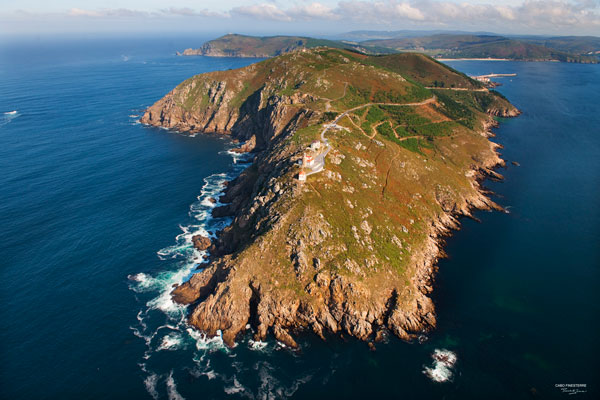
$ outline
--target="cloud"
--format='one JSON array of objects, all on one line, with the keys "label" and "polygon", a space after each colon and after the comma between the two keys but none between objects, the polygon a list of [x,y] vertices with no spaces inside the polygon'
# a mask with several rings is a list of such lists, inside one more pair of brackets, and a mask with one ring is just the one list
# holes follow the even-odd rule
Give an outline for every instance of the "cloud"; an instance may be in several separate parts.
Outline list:
[{"label": "cloud", "polygon": [[[105,19],[162,18],[194,18],[227,19],[232,22],[238,19],[249,19],[280,22],[300,23],[332,21],[327,28],[336,29],[333,21],[341,26],[354,26],[360,29],[397,29],[412,28],[478,30],[478,29],[520,32],[551,32],[555,33],[576,32],[596,33],[600,27],[600,0],[521,0],[521,4],[501,5],[492,0],[487,3],[471,3],[466,0],[340,0],[336,4],[307,0],[294,0],[289,7],[283,7],[284,1],[268,0],[250,1],[248,5],[234,7],[227,11],[217,11],[209,9],[178,8],[174,7],[151,11],[145,11],[122,8],[89,10],[80,8],[73,8],[62,14],[46,14],[48,16],[67,16],[72,19],[83,18]],[[29,13],[30,16],[37,15],[41,17],[45,14]]]},{"label": "cloud", "polygon": [[241,16],[248,17],[256,18],[265,20],[282,21],[292,21],[292,18],[274,4],[268,4],[264,3],[262,4],[253,5],[247,6],[241,6],[233,8],[230,12]]},{"label": "cloud", "polygon": [[555,0],[525,0],[518,6],[496,5],[491,0],[489,4],[474,4],[462,2],[426,0],[409,2],[405,1],[387,0],[379,1],[351,0],[339,2],[337,8],[332,11],[348,20],[394,25],[403,22],[419,23],[434,26],[460,28],[466,28],[474,26],[500,26],[505,27],[507,22],[513,27],[525,28],[540,27],[554,30],[558,27],[564,26],[581,27],[591,27],[600,26],[600,0],[583,0],[579,1]]},{"label": "cloud", "polygon": [[413,20],[423,20],[426,18],[423,14],[419,9],[414,7],[407,3],[401,3],[395,5],[394,10],[396,15],[400,17],[404,17]]},{"label": "cloud", "polygon": [[161,13],[165,15],[181,16],[188,17],[204,17],[225,18],[229,18],[230,14],[227,12],[222,12],[212,11],[207,9],[199,10],[195,10],[187,7],[181,8],[169,7],[171,8],[161,10]]},{"label": "cloud", "polygon": [[68,13],[69,16],[74,17],[84,17],[103,18],[110,17],[123,18],[142,17],[146,17],[151,15],[151,13],[145,11],[141,11],[121,8],[117,9],[86,10],[77,8],[72,8]]},{"label": "cloud", "polygon": [[307,5],[301,6],[296,6],[290,9],[287,13],[291,18],[296,19],[308,20],[317,19],[328,19],[333,20],[341,18],[340,16],[335,13],[333,9],[322,4],[317,2],[314,2]]}]

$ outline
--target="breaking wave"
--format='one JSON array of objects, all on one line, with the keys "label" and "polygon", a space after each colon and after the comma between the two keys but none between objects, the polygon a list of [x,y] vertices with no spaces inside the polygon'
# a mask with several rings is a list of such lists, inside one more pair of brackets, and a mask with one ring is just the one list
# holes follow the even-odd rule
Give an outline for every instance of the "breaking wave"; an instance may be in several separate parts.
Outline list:
[{"label": "breaking wave", "polygon": [[457,356],[454,352],[444,349],[435,349],[433,354],[431,355],[433,359],[433,365],[430,367],[425,366],[423,372],[426,375],[435,382],[439,382],[440,383],[450,381],[452,380],[454,367],[457,360]]},{"label": "breaking wave", "polygon": [[130,125],[139,125],[141,124],[140,119],[143,115],[143,112],[140,110],[132,110],[132,112],[136,112],[139,114],[131,114],[127,116],[130,118]]},{"label": "breaking wave", "polygon": [[[172,301],[171,294],[173,287],[187,281],[196,270],[202,267],[207,258],[207,252],[195,250],[192,241],[192,237],[199,234],[215,238],[217,232],[231,223],[231,218],[212,218],[212,209],[221,205],[219,198],[225,187],[226,182],[236,177],[246,168],[248,155],[227,151],[233,160],[232,166],[227,173],[214,174],[204,179],[204,184],[195,202],[190,206],[188,223],[180,225],[181,233],[176,236],[174,244],[158,251],[157,256],[171,265],[167,270],[153,274],[142,272],[127,276],[130,290],[147,300],[137,315],[137,324],[130,327],[134,335],[144,341],[146,349],[143,355],[143,362],[140,366],[145,375],[144,384],[151,397],[156,398],[161,397],[159,390],[165,390],[169,399],[183,399],[177,389],[173,369],[169,373],[151,370],[152,357],[158,353],[176,352],[191,347],[197,351],[193,361],[199,366],[205,358],[206,354],[215,351],[229,351],[223,343],[220,333],[215,337],[208,337],[204,334],[193,329],[186,323],[187,307]],[[209,368],[200,373],[214,380],[219,375]],[[161,381],[167,386],[162,386]]]}]

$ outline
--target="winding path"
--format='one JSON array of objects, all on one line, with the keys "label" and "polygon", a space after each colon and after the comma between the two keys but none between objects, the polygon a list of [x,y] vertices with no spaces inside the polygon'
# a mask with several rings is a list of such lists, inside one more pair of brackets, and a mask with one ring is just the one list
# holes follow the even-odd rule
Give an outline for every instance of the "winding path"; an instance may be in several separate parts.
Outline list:
[{"label": "winding path", "polygon": [[325,148],[315,157],[314,165],[311,170],[306,172],[306,176],[312,175],[322,171],[325,165],[325,157],[331,149],[331,147],[325,135],[328,130],[332,128],[339,128],[346,129],[336,124],[338,121],[352,112],[362,108],[375,105],[396,106],[420,106],[432,103],[437,100],[436,96],[432,96],[432,97],[421,102],[405,103],[366,103],[356,107],[354,107],[345,111],[339,115],[331,122],[325,125],[320,135],[321,141],[325,144]]}]

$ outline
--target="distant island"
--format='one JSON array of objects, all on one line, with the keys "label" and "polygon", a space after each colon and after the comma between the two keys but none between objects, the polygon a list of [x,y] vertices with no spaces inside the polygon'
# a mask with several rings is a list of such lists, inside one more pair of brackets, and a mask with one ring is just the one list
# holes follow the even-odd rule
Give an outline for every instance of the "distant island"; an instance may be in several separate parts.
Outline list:
[{"label": "distant island", "polygon": [[[269,334],[292,348],[298,346],[294,337],[301,331],[311,331],[325,339],[329,333],[342,333],[374,344],[390,333],[406,340],[413,340],[436,326],[436,313],[430,294],[443,237],[459,226],[458,217],[471,214],[472,209],[499,209],[478,182],[489,174],[499,178],[492,168],[503,164],[488,130],[497,123],[492,116],[511,117],[520,113],[504,97],[463,74],[425,55],[412,53],[370,56],[346,49],[318,47],[311,49],[302,47],[240,69],[199,74],[183,82],[145,111],[141,123],[190,133],[211,132],[227,135],[240,143],[240,150],[255,155],[252,164],[227,186],[212,214],[216,217],[231,216],[234,222],[211,238],[194,237],[194,247],[210,251],[210,261],[171,293],[177,302],[190,305],[189,323],[210,336],[222,334],[223,341],[232,347],[239,335],[252,329],[254,340],[264,340]],[[264,48],[262,56],[278,50]]]},{"label": "distant island", "polygon": [[[526,61],[554,61],[584,63],[598,63],[600,52],[600,39],[591,37],[525,38],[509,38],[497,35],[445,34],[437,34],[425,36],[396,37],[380,39],[370,39],[358,42],[346,40],[331,40],[292,36],[257,37],[234,34],[230,34],[207,42],[198,49],[187,49],[177,54],[186,56],[195,55],[226,57],[273,57],[302,48],[310,49],[322,46],[333,48],[346,49],[370,55],[377,55],[401,52],[420,52],[437,58],[460,59],[464,58],[483,59],[502,59]],[[349,33],[349,37],[361,35],[360,33]],[[376,36],[376,32],[371,32],[369,36]],[[394,36],[389,32],[386,36]]]}]

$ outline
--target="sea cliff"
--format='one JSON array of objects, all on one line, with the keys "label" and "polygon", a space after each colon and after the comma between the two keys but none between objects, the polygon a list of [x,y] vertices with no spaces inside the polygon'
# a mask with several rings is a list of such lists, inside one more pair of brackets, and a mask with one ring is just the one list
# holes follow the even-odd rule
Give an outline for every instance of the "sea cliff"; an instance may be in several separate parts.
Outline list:
[{"label": "sea cliff", "polygon": [[[223,340],[231,346],[242,332],[252,331],[255,340],[264,340],[269,334],[293,348],[296,333],[309,330],[324,338],[329,333],[343,333],[369,342],[381,340],[389,333],[409,341],[436,327],[435,307],[429,295],[444,236],[459,226],[458,216],[470,216],[473,209],[498,209],[478,183],[502,164],[495,144],[489,140],[492,115],[514,116],[519,113],[508,101],[465,76],[425,56],[416,54],[371,57],[342,50],[317,49],[291,52],[238,70],[213,72],[188,79],[147,110],[141,122],[189,133],[212,132],[228,135],[242,144],[241,148],[254,154],[254,162],[236,179],[229,183],[214,214],[233,217],[232,224],[218,233],[209,248],[210,260],[191,279],[173,290],[173,299],[190,307],[189,323],[211,336],[222,332]],[[332,150],[325,157],[325,170],[309,177],[305,184],[297,181],[298,165],[307,146],[325,131]],[[458,90],[426,90],[432,80],[443,79]],[[335,126],[327,128],[333,119]]]}]

